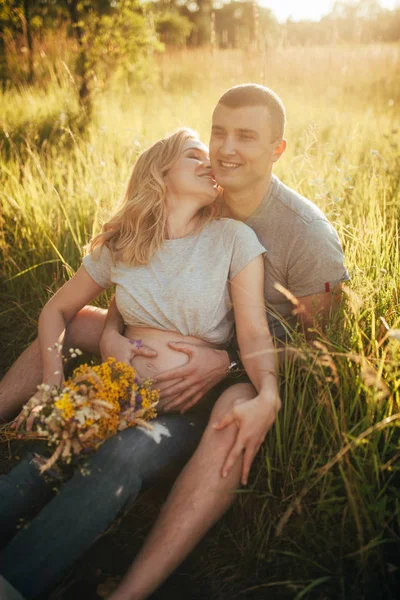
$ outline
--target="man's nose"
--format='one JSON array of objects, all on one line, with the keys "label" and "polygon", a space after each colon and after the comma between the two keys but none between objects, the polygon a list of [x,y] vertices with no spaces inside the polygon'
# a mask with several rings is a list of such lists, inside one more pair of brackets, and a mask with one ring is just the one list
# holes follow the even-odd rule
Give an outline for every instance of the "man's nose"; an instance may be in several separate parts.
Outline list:
[{"label": "man's nose", "polygon": [[220,148],[220,153],[224,155],[230,155],[235,154],[236,151],[234,141],[232,137],[230,136],[226,136],[223,141]]}]

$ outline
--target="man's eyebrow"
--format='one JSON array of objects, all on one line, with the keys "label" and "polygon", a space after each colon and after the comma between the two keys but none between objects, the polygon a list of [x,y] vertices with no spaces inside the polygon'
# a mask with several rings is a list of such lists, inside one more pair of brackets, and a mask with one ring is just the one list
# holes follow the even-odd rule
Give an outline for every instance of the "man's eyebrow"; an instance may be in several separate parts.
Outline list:
[{"label": "man's eyebrow", "polygon": [[[238,128],[234,130],[236,131],[234,132],[256,135],[258,135],[258,132],[255,130],[250,129],[246,128]],[[223,131],[225,128],[223,126],[217,125],[213,125],[212,128],[212,130],[216,130]]]},{"label": "man's eyebrow", "polygon": [[258,132],[255,130],[244,128],[240,128],[236,129],[237,132],[242,133],[258,135]]}]

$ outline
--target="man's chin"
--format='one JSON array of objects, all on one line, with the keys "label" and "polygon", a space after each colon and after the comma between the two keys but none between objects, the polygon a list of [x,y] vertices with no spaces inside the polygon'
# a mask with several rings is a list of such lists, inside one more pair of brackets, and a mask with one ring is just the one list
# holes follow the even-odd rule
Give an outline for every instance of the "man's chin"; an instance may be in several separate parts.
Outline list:
[{"label": "man's chin", "polygon": [[239,188],[243,186],[243,182],[241,185],[241,176],[237,173],[229,173],[223,172],[225,173],[218,173],[216,177],[218,185],[225,189],[232,187]]},{"label": "man's chin", "polygon": [[240,178],[235,179],[235,178],[225,178],[219,182],[219,184],[224,191],[224,192],[229,193],[237,192],[241,190],[246,189],[246,187],[240,179]]}]

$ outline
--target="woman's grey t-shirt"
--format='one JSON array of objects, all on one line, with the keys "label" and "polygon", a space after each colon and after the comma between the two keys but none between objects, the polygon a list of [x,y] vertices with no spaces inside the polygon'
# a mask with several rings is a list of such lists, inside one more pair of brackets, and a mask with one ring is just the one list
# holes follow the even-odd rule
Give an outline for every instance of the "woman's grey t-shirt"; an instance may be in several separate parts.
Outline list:
[{"label": "woman's grey t-shirt", "polygon": [[209,223],[197,233],[183,238],[167,240],[148,265],[140,266],[130,266],[119,261],[114,262],[110,250],[104,245],[100,252],[95,252],[84,257],[83,264],[88,273],[97,284],[105,288],[116,285],[116,303],[126,325],[148,327],[177,332],[186,336],[195,336],[215,344],[225,344],[233,336],[234,320],[229,282],[254,259],[265,252],[254,231],[242,222],[224,218]]}]

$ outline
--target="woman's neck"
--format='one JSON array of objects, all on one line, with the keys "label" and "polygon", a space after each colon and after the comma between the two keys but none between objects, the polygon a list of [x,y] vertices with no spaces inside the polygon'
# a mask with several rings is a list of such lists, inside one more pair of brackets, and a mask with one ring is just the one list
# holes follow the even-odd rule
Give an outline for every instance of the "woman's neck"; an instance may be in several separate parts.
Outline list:
[{"label": "woman's neck", "polygon": [[199,222],[200,216],[198,207],[194,207],[189,204],[187,205],[180,204],[179,206],[169,207],[167,221],[167,239],[175,239],[185,237],[191,234],[196,228]]}]

